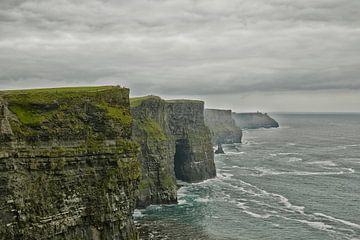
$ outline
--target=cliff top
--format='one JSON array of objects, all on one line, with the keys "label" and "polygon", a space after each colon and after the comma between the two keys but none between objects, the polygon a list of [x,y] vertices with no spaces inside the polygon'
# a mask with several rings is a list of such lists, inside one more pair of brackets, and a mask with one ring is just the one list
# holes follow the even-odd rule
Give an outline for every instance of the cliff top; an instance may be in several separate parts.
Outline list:
[{"label": "cliff top", "polygon": [[160,100],[162,99],[158,96],[152,95],[147,95],[149,96],[136,97],[130,98],[130,103],[131,107],[138,107],[143,102],[149,100]]},{"label": "cliff top", "polygon": [[125,136],[130,134],[132,119],[130,115],[128,94],[129,96],[129,89],[116,86],[103,86],[99,87],[54,88],[42,89],[0,91],[0,107],[2,110],[0,118],[5,118],[10,126],[14,137],[19,140],[29,142],[33,142],[55,140],[89,140],[89,138],[95,138],[94,140],[114,139],[118,136]]},{"label": "cliff top", "polygon": [[170,100],[166,100],[167,103],[173,104],[180,103],[184,103],[188,104],[189,103],[193,103],[204,104],[204,102],[200,100],[184,99],[172,99]]},{"label": "cliff top", "polygon": [[243,113],[239,113],[233,112],[233,114],[242,115],[267,115],[267,113],[257,112],[253,112]]}]

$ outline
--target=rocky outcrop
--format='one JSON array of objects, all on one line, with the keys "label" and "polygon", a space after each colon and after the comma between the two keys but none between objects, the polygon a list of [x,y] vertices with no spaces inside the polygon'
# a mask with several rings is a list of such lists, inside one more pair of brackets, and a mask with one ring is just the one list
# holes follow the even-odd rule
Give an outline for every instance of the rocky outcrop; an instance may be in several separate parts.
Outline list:
[{"label": "rocky outcrop", "polygon": [[140,192],[138,204],[141,208],[150,204],[176,202],[176,178],[188,182],[196,182],[215,177],[216,173],[209,129],[204,125],[204,103],[200,101],[182,100],[165,101],[158,97],[152,96],[136,98],[131,99],[132,113],[134,117],[133,135],[135,140],[141,145],[141,152],[140,159],[142,167],[142,176],[139,189]]},{"label": "rocky outcrop", "polygon": [[212,142],[214,145],[219,144],[241,143],[242,133],[241,129],[236,125],[234,120],[232,117],[232,110],[209,109],[205,109],[205,123],[209,128],[211,132],[212,136]]},{"label": "rocky outcrop", "polygon": [[174,163],[175,147],[174,140],[169,130],[169,125],[167,119],[166,102],[159,97],[153,96],[137,98],[131,99],[131,111],[134,119],[133,130],[133,138],[142,147],[138,157],[141,163],[142,173],[141,180],[139,186],[139,192],[137,204],[138,207],[145,207],[151,204],[177,203],[177,188],[174,169]]},{"label": "rocky outcrop", "polygon": [[235,121],[236,125],[240,127],[242,129],[247,129],[266,128],[275,128],[279,127],[279,126],[278,122],[277,122],[266,113],[262,113],[259,112],[255,113],[233,113],[232,116]]},{"label": "rocky outcrop", "polygon": [[221,144],[219,142],[217,149],[215,150],[215,154],[225,154],[224,150],[223,149]]},{"label": "rocky outcrop", "polygon": [[132,120],[129,107],[128,89],[117,87],[97,88],[47,89],[39,90],[0,92],[0,239],[7,240],[30,239],[90,239],[95,240],[106,239],[138,239],[132,216],[135,205],[135,195],[140,175],[140,165],[136,157],[139,146],[131,140],[131,130]]},{"label": "rocky outcrop", "polygon": [[169,122],[170,131],[174,137],[176,145],[176,150],[174,160],[176,178],[188,182],[199,182],[216,176],[216,172],[214,160],[214,155],[212,147],[210,130],[205,126],[204,119],[204,102],[191,100],[173,100],[171,101],[166,101],[167,111],[167,118]]}]

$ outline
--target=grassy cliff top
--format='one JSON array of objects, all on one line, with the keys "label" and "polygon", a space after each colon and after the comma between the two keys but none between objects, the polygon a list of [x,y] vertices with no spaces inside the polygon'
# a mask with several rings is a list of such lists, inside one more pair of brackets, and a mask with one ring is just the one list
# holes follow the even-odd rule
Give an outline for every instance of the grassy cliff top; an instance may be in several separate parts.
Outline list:
[{"label": "grassy cliff top", "polygon": [[160,100],[162,99],[158,96],[152,95],[147,95],[149,96],[136,97],[130,98],[130,103],[131,107],[137,107],[141,105],[142,103],[142,102],[150,100]]},{"label": "grassy cliff top", "polygon": [[0,94],[30,94],[49,93],[68,93],[73,92],[71,93],[88,92],[101,91],[108,90],[114,88],[122,88],[118,86],[92,86],[90,87],[71,87],[51,88],[47,88],[31,89],[11,90],[2,90],[1,89]]},{"label": "grassy cliff top", "polygon": [[103,86],[99,87],[56,88],[2,91],[0,93],[0,101],[2,98],[12,115],[9,119],[12,130],[19,139],[23,139],[27,141],[47,141],[51,139],[66,139],[81,140],[90,138],[105,139],[113,139],[117,136],[122,136],[129,135],[132,122],[129,106],[129,89],[116,86]]},{"label": "grassy cliff top", "polygon": [[172,104],[176,104],[180,103],[180,104],[184,103],[185,104],[191,103],[204,104],[204,102],[200,100],[184,99],[173,99],[169,100],[166,100],[166,102]]}]

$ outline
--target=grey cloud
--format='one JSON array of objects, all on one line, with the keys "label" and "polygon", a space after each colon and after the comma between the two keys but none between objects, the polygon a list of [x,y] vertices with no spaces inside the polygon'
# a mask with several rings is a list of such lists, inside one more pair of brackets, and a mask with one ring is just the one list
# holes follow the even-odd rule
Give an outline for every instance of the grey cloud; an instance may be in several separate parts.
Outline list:
[{"label": "grey cloud", "polygon": [[300,91],[309,92],[329,90],[348,91],[360,91],[359,71],[360,67],[360,2],[356,0],[231,0],[224,1],[210,0],[147,0],[119,1],[81,0],[77,1],[63,0],[1,0],[0,5],[0,88],[16,88],[26,82],[26,86],[32,87],[74,85],[117,84],[130,86],[133,94],[154,94],[198,96],[208,98],[214,95],[238,94],[267,93]]}]

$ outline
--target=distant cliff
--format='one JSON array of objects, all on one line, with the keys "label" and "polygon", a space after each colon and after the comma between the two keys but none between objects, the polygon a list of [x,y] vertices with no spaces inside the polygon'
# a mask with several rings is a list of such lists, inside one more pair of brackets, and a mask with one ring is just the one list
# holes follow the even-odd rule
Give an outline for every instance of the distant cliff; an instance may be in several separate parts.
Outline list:
[{"label": "distant cliff", "polygon": [[240,128],[236,125],[234,120],[232,117],[232,111],[230,110],[208,109],[205,109],[205,123],[209,128],[211,132],[212,136],[212,144],[235,143],[240,143],[242,136],[242,132]]},{"label": "distant cliff", "polygon": [[131,140],[131,132],[132,118],[130,114],[128,89],[117,87],[100,87],[96,88],[71,88],[0,92],[0,239],[7,240],[30,239],[78,239],[109,240],[138,239],[132,216],[136,199],[135,195],[140,175],[140,165],[136,158],[139,146]]},{"label": "distant cliff", "polygon": [[176,192],[177,188],[175,179],[178,179],[189,182],[196,182],[215,177],[216,173],[209,129],[204,125],[204,103],[200,101],[184,100],[177,100],[167,101],[155,96],[139,97],[131,99],[131,107],[134,118],[133,134],[134,140],[140,144],[141,148],[141,153],[140,158],[142,169],[142,177],[140,182],[138,206],[143,207],[151,204],[176,202]]},{"label": "distant cliff", "polygon": [[242,129],[247,129],[266,128],[275,128],[279,127],[279,125],[277,121],[270,117],[267,113],[262,113],[259,112],[255,113],[233,113],[232,116],[235,121],[236,125],[240,127]]}]

